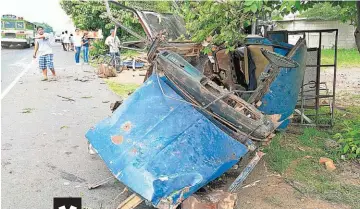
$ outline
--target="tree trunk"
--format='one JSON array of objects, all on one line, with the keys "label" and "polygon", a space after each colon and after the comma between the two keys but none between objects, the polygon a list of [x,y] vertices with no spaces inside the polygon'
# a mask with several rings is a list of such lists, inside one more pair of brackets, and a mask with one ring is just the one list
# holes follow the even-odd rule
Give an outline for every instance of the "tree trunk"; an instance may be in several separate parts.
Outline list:
[{"label": "tree trunk", "polygon": [[357,12],[357,22],[356,27],[357,25],[355,32],[354,31],[355,40],[357,47],[357,48],[360,54],[360,1],[358,1],[356,2]]}]

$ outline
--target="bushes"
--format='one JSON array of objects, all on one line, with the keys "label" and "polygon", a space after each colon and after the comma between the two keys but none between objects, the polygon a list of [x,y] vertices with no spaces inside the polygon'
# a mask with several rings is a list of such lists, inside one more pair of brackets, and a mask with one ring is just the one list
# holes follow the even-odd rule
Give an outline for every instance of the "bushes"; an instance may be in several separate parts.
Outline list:
[{"label": "bushes", "polygon": [[339,140],[337,141],[341,144],[341,148],[340,153],[344,155],[348,159],[353,159],[360,158],[360,118],[358,115],[357,117],[350,120],[344,120],[342,124],[341,124],[343,128],[339,130],[341,131],[333,136],[337,139]]},{"label": "bushes", "polygon": [[89,55],[91,56],[95,56],[106,53],[107,49],[107,47],[104,42],[104,40],[96,40],[92,42],[90,52],[89,50]]}]

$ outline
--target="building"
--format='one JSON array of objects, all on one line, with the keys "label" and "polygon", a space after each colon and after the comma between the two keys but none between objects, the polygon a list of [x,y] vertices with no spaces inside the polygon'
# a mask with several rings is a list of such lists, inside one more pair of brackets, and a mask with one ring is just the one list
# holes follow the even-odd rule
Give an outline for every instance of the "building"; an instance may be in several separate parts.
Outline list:
[{"label": "building", "polygon": [[[293,31],[294,30],[309,30],[332,29],[338,29],[338,48],[345,48],[347,49],[352,48],[356,48],[355,39],[354,35],[355,27],[352,25],[335,20],[311,20],[304,18],[299,18],[293,17],[295,18],[275,21],[274,31],[285,30]],[[328,49],[333,47],[335,43],[334,44],[335,37],[334,39],[335,34],[326,33],[322,35],[322,48]],[[319,34],[310,34],[311,37],[307,38],[307,43],[308,47],[318,47]],[[297,36],[289,36],[289,43],[295,44],[298,38]]]}]

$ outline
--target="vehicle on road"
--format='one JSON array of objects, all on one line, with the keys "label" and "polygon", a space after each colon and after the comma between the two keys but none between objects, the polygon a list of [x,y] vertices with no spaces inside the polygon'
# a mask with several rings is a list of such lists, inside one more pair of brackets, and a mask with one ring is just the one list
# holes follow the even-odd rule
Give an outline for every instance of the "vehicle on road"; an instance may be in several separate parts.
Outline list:
[{"label": "vehicle on road", "polygon": [[30,22],[23,19],[23,17],[18,17],[14,15],[8,14],[6,14],[1,16],[1,46],[7,48],[11,46],[20,46],[26,48],[30,48],[33,44],[34,46],[34,38],[36,30],[36,25]]},{"label": "vehicle on road", "polygon": [[54,39],[55,42],[61,42],[61,34],[59,33],[57,34],[55,34]]}]

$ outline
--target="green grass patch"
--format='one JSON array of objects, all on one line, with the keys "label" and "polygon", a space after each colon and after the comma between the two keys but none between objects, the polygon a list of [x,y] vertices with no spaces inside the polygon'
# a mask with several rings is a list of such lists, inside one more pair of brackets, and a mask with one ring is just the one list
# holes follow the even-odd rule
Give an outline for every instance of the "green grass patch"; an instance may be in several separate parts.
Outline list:
[{"label": "green grass patch", "polygon": [[127,97],[127,96],[135,91],[140,85],[136,84],[122,84],[111,81],[106,81],[107,84],[110,88],[113,91],[118,95],[123,97]]},{"label": "green grass patch", "polygon": [[[341,68],[350,67],[360,67],[360,55],[357,49],[338,49],[337,60],[337,66]],[[321,64],[334,64],[334,57],[335,51],[332,49],[323,49],[321,55]]]},{"label": "green grass patch", "polygon": [[297,186],[297,189],[306,195],[313,196],[329,201],[348,205],[358,209],[360,205],[360,185],[349,184],[339,181],[337,174],[338,170],[331,172],[327,171],[324,165],[319,164],[319,157],[327,157],[333,159],[335,163],[341,163],[340,157],[345,145],[341,143],[340,146],[330,148],[326,146],[329,140],[336,140],[335,135],[340,132],[344,138],[355,136],[355,130],[360,131],[360,107],[354,107],[342,112],[336,112],[335,125],[332,130],[325,130],[313,128],[290,127],[298,134],[290,133],[280,133],[273,139],[270,145],[264,148],[266,154],[265,159],[272,170],[282,174],[288,182],[298,182],[300,186]]},{"label": "green grass patch", "polygon": [[139,56],[140,53],[137,51],[133,50],[129,50],[123,49],[125,50],[121,50],[121,57],[125,59],[134,58],[138,56]]}]

